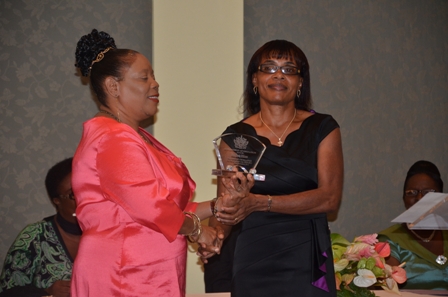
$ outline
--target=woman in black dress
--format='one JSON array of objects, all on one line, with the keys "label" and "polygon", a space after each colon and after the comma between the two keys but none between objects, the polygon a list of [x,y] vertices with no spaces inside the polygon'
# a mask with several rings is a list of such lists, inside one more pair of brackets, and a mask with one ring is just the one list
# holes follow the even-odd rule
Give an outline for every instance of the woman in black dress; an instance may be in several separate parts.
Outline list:
[{"label": "woman in black dress", "polygon": [[[311,107],[310,78],[308,61],[303,52],[293,43],[283,40],[274,40],[267,43],[255,52],[248,66],[244,103],[247,118],[228,127],[223,133],[240,133],[254,136],[268,146],[257,168],[257,172],[265,175],[265,181],[256,181],[249,195],[239,200],[228,201],[224,196],[216,205],[220,212],[211,220],[210,225],[222,225],[228,236],[232,225],[241,222],[241,229],[235,245],[231,286],[232,296],[242,297],[258,296],[336,296],[330,234],[326,216],[337,212],[341,201],[343,180],[343,161],[340,130],[337,122],[329,115],[312,112]],[[219,181],[218,193],[223,193],[223,186]],[[210,256],[203,254],[204,262]]]}]

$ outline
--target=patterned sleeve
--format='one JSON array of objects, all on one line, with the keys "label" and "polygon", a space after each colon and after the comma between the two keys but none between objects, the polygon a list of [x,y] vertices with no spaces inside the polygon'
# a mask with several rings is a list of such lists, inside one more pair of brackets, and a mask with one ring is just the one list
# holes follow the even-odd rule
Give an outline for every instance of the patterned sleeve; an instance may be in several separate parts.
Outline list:
[{"label": "patterned sleeve", "polygon": [[12,288],[31,285],[37,288],[48,288],[57,280],[70,280],[72,272],[73,263],[65,251],[51,223],[45,220],[27,226],[20,232],[7,253],[0,278],[0,291]]},{"label": "patterned sleeve", "polygon": [[37,250],[40,245],[34,243],[36,242],[40,242],[40,235],[41,231],[40,224],[31,224],[21,231],[10,248],[5,258],[4,264],[0,278],[0,291],[14,287],[27,285],[32,283],[36,268],[39,262],[39,254]]}]

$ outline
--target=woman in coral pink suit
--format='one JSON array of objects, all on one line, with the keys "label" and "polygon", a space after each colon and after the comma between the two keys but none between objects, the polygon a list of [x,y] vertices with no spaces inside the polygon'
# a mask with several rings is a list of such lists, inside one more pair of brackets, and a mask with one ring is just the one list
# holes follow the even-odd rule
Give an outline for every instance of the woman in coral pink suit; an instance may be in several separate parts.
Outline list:
[{"label": "woman in coral pink suit", "polygon": [[76,65],[84,76],[90,76],[91,86],[101,104],[96,116],[84,123],[83,135],[74,157],[72,182],[78,205],[76,214],[83,232],[72,280],[72,296],[86,297],[91,296],[185,296],[186,236],[209,249],[219,251],[223,236],[220,230],[201,225],[200,220],[212,216],[211,202],[190,203],[196,185],[183,163],[157,140],[139,126],[140,122],[156,113],[159,100],[159,86],[155,79],[151,63],[141,54],[132,50],[116,48],[114,41],[108,34],[94,29],[90,34],[83,36],[77,44]]}]

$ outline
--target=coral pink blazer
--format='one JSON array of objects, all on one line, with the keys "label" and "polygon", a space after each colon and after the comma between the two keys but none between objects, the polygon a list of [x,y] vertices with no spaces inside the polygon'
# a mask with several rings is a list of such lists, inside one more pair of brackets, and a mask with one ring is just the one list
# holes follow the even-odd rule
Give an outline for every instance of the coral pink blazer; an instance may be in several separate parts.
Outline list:
[{"label": "coral pink blazer", "polygon": [[77,207],[76,214],[83,233],[73,272],[71,291],[73,297],[102,296],[185,296],[186,239],[178,234],[185,218],[184,211],[194,211],[197,204],[190,202],[196,185],[182,161],[143,129],[139,130],[152,142],[153,146],[147,144],[136,131],[129,126],[104,117],[96,117],[84,123],[84,131],[73,161],[72,186],[76,197]]}]

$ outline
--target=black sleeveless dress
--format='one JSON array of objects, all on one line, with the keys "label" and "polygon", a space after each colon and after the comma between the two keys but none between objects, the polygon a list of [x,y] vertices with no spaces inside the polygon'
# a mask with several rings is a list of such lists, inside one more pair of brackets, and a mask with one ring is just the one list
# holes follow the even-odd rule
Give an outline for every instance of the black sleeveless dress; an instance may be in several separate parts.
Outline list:
[{"label": "black sleeveless dress", "polygon": [[[231,297],[313,296],[336,296],[336,291],[330,235],[326,214],[291,215],[269,212],[254,212],[242,221],[241,230],[237,240],[234,254],[233,271],[231,286]],[[268,147],[257,167],[257,173],[265,174],[266,178],[264,182],[257,181],[251,191],[256,194],[283,195],[305,191],[317,188],[318,183],[317,160],[317,150],[320,143],[330,132],[339,127],[336,121],[329,115],[316,113],[304,120],[300,128],[287,136],[282,147],[272,146],[267,138],[257,135],[255,129],[250,125],[240,122],[228,127],[224,133],[241,133],[255,136]]]}]

